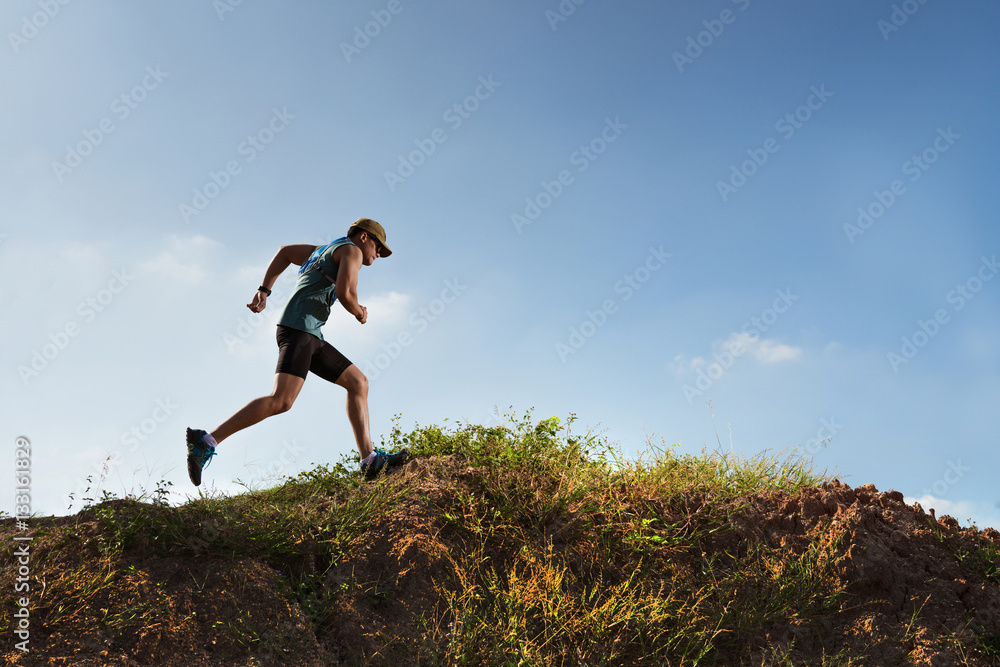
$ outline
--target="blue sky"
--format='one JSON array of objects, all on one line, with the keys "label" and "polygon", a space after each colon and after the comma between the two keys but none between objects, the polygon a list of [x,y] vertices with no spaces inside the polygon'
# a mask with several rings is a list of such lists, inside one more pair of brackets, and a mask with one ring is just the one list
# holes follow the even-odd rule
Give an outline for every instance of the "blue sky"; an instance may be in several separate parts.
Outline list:
[{"label": "blue sky", "polygon": [[[393,2],[272,4],[253,0],[138,5],[16,0],[2,9],[0,168],[0,312],[3,318],[1,436],[12,461],[18,435],[32,442],[32,510],[60,514],[111,456],[103,488],[120,493],[170,479],[179,498],[194,492],[184,469],[184,427],[212,428],[249,400],[270,391],[275,361],[274,324],[290,288],[291,268],[260,318],[245,308],[278,246],[331,241],[362,215],[381,221],[395,254],[361,271],[358,293],[370,316],[364,327],[338,308],[325,335],[370,376],[371,425],[377,443],[399,413],[403,427],[454,420],[490,423],[494,411],[580,417],[576,428],[596,427],[632,457],[652,438],[691,452],[722,446],[746,454],[800,451],[854,486],[870,482],[980,525],[1000,525],[994,478],[1000,367],[997,195],[997,3],[988,2],[711,2]],[[224,442],[206,476],[208,486],[232,492],[354,451],[342,390],[313,377],[292,409]]]}]

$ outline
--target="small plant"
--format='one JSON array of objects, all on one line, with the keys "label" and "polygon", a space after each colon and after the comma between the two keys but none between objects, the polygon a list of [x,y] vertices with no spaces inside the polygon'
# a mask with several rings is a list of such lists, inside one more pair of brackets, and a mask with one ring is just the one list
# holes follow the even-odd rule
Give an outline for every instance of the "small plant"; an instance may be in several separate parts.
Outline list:
[{"label": "small plant", "polygon": [[974,545],[963,544],[953,551],[953,555],[963,568],[973,571],[983,578],[995,584],[1000,584],[1000,551],[995,545],[977,539]]},{"label": "small plant", "polygon": [[1000,657],[1000,631],[993,629],[979,628],[973,631],[978,642],[978,647],[979,652],[986,656],[995,657]]}]

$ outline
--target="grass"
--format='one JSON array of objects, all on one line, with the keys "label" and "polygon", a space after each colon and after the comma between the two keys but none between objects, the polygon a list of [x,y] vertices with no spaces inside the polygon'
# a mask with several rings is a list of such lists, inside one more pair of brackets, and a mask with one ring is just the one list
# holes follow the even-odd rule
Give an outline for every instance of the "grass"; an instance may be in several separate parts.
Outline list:
[{"label": "grass", "polygon": [[681,455],[672,447],[652,446],[638,462],[630,462],[605,442],[590,434],[575,437],[555,417],[533,425],[527,415],[521,420],[512,419],[513,428],[465,426],[448,433],[432,426],[405,435],[394,430],[392,444],[406,446],[419,456],[460,456],[477,471],[476,493],[450,495],[451,503],[437,509],[467,547],[452,562],[452,580],[441,586],[448,632],[439,638],[438,661],[462,664],[597,664],[654,661],[664,664],[698,664],[724,648],[741,645],[768,623],[824,613],[837,605],[839,590],[829,587],[827,573],[837,558],[837,544],[819,545],[793,560],[757,544],[742,553],[721,547],[734,500],[750,493],[797,489],[826,481],[800,461],[780,461],[763,455],[747,460],[728,454]]},{"label": "grass", "polygon": [[[442,546],[441,567],[427,584],[435,602],[414,611],[407,630],[370,639],[408,655],[418,654],[422,664],[449,665],[711,665],[756,652],[761,664],[793,664],[794,642],[775,642],[776,632],[836,614],[847,603],[837,575],[845,548],[824,533],[799,550],[779,549],[735,529],[733,519],[754,494],[797,490],[830,481],[805,459],[761,454],[747,459],[722,451],[685,454],[676,447],[653,442],[633,461],[597,434],[572,432],[575,418],[533,421],[530,412],[501,426],[426,426],[403,432],[396,421],[384,448],[408,447],[413,457],[438,465],[443,490],[433,494],[395,476],[372,485],[358,478],[356,456],[312,468],[273,487],[233,496],[200,496],[176,507],[168,505],[169,483],[161,482],[153,492],[124,498],[106,496],[80,514],[80,521],[97,520],[103,529],[88,538],[68,530],[63,539],[97,547],[101,564],[67,569],[50,591],[59,604],[45,620],[48,628],[123,634],[170,622],[167,598],[136,564],[155,556],[219,559],[259,558],[280,575],[283,593],[302,609],[320,638],[338,625],[345,606],[381,611],[397,605],[392,573],[353,570],[376,531],[420,507],[435,525],[429,535]],[[248,616],[226,621],[218,628],[249,653],[267,641],[270,632]],[[955,555],[995,579],[997,554],[985,547]],[[822,658],[822,665],[861,665],[843,651]],[[985,634],[978,638],[985,651],[997,651],[997,636]]]},{"label": "grass", "polygon": [[[978,534],[970,541],[954,546],[949,542],[935,522],[928,519],[928,523],[937,540],[955,559],[964,571],[973,573],[989,583],[1000,585],[1000,550],[994,544],[984,541]],[[975,642],[971,648],[967,648],[964,642],[951,636],[949,642],[960,655],[970,651],[973,655],[991,658],[1000,663],[1000,631],[974,624],[970,620],[969,627]]]}]

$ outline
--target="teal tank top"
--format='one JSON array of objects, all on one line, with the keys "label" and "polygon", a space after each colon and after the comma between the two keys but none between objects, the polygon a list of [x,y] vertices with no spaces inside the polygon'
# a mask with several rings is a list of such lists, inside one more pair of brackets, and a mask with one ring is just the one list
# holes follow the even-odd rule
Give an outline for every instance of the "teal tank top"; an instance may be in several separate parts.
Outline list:
[{"label": "teal tank top", "polygon": [[310,257],[300,268],[295,288],[278,322],[279,325],[307,332],[323,340],[320,329],[326,322],[331,312],[331,308],[336,300],[335,281],[339,268],[333,257],[334,251],[341,246],[354,243],[345,236],[325,246],[317,248]]}]

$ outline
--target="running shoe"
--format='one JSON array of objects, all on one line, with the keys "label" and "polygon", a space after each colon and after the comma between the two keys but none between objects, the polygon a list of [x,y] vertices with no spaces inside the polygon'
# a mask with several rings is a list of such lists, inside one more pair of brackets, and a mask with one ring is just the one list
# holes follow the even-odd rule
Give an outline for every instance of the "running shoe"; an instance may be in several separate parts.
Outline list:
[{"label": "running shoe", "polygon": [[202,470],[209,465],[211,459],[216,453],[214,448],[204,442],[205,431],[187,428],[187,446],[188,450],[187,463],[189,475],[192,482],[195,486],[200,486],[202,474]]},{"label": "running shoe", "polygon": [[408,459],[408,450],[404,449],[394,454],[388,454],[383,450],[375,449],[376,459],[368,464],[362,463],[360,467],[363,475],[368,481],[376,478],[384,471],[387,473],[396,468],[400,467],[406,463]]}]

